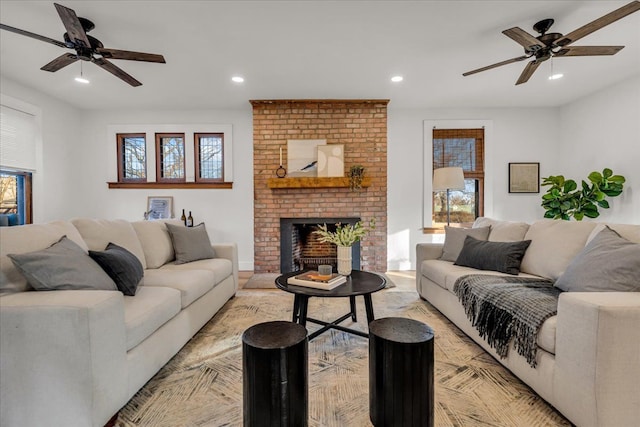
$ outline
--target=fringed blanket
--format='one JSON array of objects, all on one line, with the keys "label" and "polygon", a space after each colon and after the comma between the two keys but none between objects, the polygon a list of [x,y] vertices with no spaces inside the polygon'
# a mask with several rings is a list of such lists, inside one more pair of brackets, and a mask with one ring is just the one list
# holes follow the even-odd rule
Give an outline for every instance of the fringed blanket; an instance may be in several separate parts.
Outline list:
[{"label": "fringed blanket", "polygon": [[485,341],[503,358],[507,356],[510,341],[513,337],[515,348],[519,354],[525,357],[530,366],[536,368],[537,334],[545,320],[557,313],[558,296],[561,291],[553,286],[553,282],[545,279],[527,278],[473,274],[459,277],[454,285],[454,292],[459,298],[469,319]]}]

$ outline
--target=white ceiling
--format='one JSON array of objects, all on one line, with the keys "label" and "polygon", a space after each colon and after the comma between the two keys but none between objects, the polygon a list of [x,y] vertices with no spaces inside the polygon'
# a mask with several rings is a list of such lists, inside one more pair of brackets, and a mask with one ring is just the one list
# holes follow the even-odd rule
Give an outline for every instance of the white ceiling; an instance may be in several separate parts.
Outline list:
[{"label": "white ceiling", "polygon": [[[91,81],[90,85],[77,84],[73,78],[80,72],[78,62],[52,74],[38,68],[69,50],[5,31],[0,31],[0,70],[2,76],[86,109],[145,108],[187,109],[248,108],[248,99],[390,98],[392,108],[527,107],[559,106],[640,73],[640,11],[579,40],[575,45],[627,45],[616,56],[557,58],[553,67],[566,77],[549,82],[550,60],[541,66],[526,85],[514,85],[526,62],[515,63],[464,78],[463,72],[522,55],[524,49],[500,32],[516,25],[537,36],[531,26],[543,17],[556,19],[551,31],[565,34],[623,5],[629,1],[277,1],[95,1],[58,0],[78,14],[93,21],[97,27],[90,33],[109,48],[164,54],[167,65],[118,60],[112,61],[144,84],[134,89],[93,64],[84,63],[84,73]],[[1,23],[60,40],[65,30],[51,1],[1,0],[0,19]],[[242,84],[232,83],[231,75],[242,75],[247,80]],[[389,79],[396,74],[404,75],[404,81],[394,85]]]}]

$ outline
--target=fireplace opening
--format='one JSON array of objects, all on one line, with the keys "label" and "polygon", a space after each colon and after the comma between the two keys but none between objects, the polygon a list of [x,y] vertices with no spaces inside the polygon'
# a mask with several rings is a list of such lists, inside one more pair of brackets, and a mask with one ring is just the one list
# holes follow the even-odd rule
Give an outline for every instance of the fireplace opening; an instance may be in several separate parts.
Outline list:
[{"label": "fireplace opening", "polygon": [[[355,224],[361,218],[280,218],[280,255],[281,273],[285,273],[310,269],[317,269],[317,265],[327,264],[337,268],[337,249],[336,244],[320,242],[320,236],[314,233],[318,229],[318,225],[327,224],[328,230],[335,231],[337,224]],[[356,242],[353,246],[352,263],[352,269],[360,269],[360,242]]]}]

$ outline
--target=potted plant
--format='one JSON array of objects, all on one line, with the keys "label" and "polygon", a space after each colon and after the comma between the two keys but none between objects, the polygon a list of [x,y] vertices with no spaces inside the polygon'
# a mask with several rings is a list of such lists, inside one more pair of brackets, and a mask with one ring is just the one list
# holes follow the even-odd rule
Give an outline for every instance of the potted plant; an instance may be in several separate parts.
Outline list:
[{"label": "potted plant", "polygon": [[613,175],[612,169],[606,168],[601,173],[596,171],[589,173],[588,178],[590,184],[582,179],[582,188],[578,189],[577,183],[572,179],[565,180],[564,176],[560,175],[543,178],[542,186],[551,186],[542,197],[542,205],[545,210],[544,218],[568,220],[572,217],[580,222],[584,217],[595,218],[599,216],[599,208],[608,209],[609,204],[605,197],[616,197],[622,193],[625,179],[622,175]]},{"label": "potted plant", "polygon": [[332,243],[337,246],[338,264],[338,274],[347,275],[351,274],[352,258],[352,245],[357,242],[363,239],[369,232],[375,228],[375,219],[371,219],[368,227],[363,226],[362,221],[359,221],[354,224],[345,224],[337,223],[335,231],[329,231],[327,224],[318,225],[318,230],[313,232],[320,236],[320,241],[326,243]]}]

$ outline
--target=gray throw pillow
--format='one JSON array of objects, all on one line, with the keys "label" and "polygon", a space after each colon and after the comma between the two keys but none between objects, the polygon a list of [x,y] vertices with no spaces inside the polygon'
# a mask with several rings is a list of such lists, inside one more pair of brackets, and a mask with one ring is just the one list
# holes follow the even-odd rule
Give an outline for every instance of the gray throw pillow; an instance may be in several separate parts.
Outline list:
[{"label": "gray throw pillow", "polygon": [[79,290],[83,289],[104,290],[117,290],[115,283],[101,268],[98,264],[91,259],[83,249],[64,235],[60,240],[48,248],[40,251],[21,254],[7,254],[16,267],[26,278],[30,286],[37,290]]},{"label": "gray throw pillow", "polygon": [[89,255],[109,276],[115,283],[118,289],[125,295],[130,296],[134,296],[138,286],[144,275],[144,269],[139,259],[132,253],[126,249],[110,242],[104,251],[89,251]]},{"label": "gray throw pillow", "polygon": [[592,239],[578,255],[570,262],[565,271],[557,280],[554,286],[564,291],[584,292],[617,291],[640,292],[640,244],[629,241],[607,226]]},{"label": "gray throw pillow", "polygon": [[454,264],[484,270],[496,271],[514,275],[520,274],[520,265],[525,253],[531,242],[531,240],[520,241],[516,242],[495,242],[478,240],[468,235],[465,240],[464,245],[457,259]]},{"label": "gray throw pillow", "polygon": [[463,247],[466,236],[471,236],[479,240],[487,240],[490,232],[491,226],[474,228],[460,228],[445,226],[445,240],[443,248],[443,252],[440,258],[442,260],[455,262],[459,254]]},{"label": "gray throw pillow", "polygon": [[175,225],[167,223],[166,226],[172,241],[173,246],[176,258],[176,264],[181,264],[203,259],[210,259],[215,257],[215,252],[211,245],[204,223],[198,225],[193,227],[187,227]]}]

